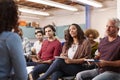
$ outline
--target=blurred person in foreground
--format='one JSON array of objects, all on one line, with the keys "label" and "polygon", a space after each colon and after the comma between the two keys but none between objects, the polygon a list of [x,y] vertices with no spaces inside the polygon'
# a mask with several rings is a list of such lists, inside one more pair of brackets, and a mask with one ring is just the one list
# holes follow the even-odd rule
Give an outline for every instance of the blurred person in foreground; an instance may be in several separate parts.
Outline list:
[{"label": "blurred person in foreground", "polygon": [[[22,42],[19,36],[15,33],[11,32],[13,28],[14,29],[16,30],[18,27],[18,14],[17,10],[18,8],[14,1],[15,0],[0,0],[0,80],[23,80],[27,80],[27,75],[26,64],[25,59],[23,53]],[[14,75],[14,79],[12,77],[13,73]]]}]

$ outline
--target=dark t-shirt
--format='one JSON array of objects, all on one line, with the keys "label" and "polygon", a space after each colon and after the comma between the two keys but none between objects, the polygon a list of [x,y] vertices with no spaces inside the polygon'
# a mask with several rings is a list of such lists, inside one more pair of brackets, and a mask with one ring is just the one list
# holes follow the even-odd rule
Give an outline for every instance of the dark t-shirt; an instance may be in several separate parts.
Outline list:
[{"label": "dark t-shirt", "polygon": [[[101,54],[100,59],[103,60],[111,61],[120,60],[120,37],[118,36],[114,41],[110,42],[108,41],[108,37],[103,38],[100,43],[98,47],[98,50]],[[109,71],[117,72],[120,73],[120,67],[102,67],[104,68],[100,68],[100,72]]]}]

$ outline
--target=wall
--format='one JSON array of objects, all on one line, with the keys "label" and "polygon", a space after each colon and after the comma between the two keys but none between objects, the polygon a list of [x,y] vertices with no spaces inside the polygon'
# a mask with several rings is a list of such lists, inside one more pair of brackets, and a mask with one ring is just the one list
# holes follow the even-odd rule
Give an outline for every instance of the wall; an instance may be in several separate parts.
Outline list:
[{"label": "wall", "polygon": [[103,10],[93,11],[91,13],[91,28],[98,30],[100,34],[100,38],[105,36],[105,30],[106,24],[108,19],[113,17],[117,17],[116,12],[116,8],[109,8],[111,9],[107,9],[102,11]]},{"label": "wall", "polygon": [[84,24],[85,22],[85,12],[81,11],[83,12],[69,12],[69,10],[66,14],[64,11],[65,10],[55,10],[57,11],[52,12],[54,11],[51,12],[57,15],[53,16],[47,17],[40,21],[41,23],[40,22],[41,26],[44,26],[48,24],[52,24],[54,22],[56,26],[67,25],[74,23],[76,23],[81,24],[79,23]]},{"label": "wall", "polygon": [[19,17],[19,20],[23,20],[29,22],[27,23],[31,22],[35,22],[40,24],[41,23],[40,20],[44,19],[44,17],[37,15],[29,14],[25,13],[21,13]]}]

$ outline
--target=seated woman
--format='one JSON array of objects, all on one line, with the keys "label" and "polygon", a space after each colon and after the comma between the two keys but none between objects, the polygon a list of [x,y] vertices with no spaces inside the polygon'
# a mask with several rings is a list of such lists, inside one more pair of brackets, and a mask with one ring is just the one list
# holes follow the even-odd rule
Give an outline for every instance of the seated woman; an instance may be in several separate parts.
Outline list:
[{"label": "seated woman", "polygon": [[55,59],[55,60],[48,69],[45,73],[44,75],[37,79],[38,80],[46,80],[48,76],[49,77],[52,73],[51,80],[59,80],[57,79],[63,76],[72,76],[76,75],[79,71],[81,71],[85,69],[82,65],[84,62],[84,58],[90,57],[89,56],[91,52],[90,42],[85,38],[84,33],[78,24],[71,24],[68,29],[69,34],[68,37],[69,37],[65,44],[64,45],[62,51],[62,55],[61,53],[60,58]]},{"label": "seated woman", "polygon": [[92,47],[91,54],[91,58],[94,58],[95,57],[95,53],[98,48],[98,42],[94,40],[98,38],[99,34],[97,30],[93,29],[87,29],[85,32],[86,37],[88,38],[91,44],[91,49]]}]

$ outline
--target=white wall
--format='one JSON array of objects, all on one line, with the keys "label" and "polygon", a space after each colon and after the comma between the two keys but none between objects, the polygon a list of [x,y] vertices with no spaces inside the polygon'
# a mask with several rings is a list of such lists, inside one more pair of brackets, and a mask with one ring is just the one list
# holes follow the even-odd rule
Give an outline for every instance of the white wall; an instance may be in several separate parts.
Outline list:
[{"label": "white wall", "polygon": [[100,37],[104,37],[105,33],[105,30],[106,24],[109,18],[116,17],[117,17],[116,8],[109,8],[111,9],[107,9],[102,11],[100,10],[96,11],[92,11],[91,14],[91,28],[98,30],[100,34]]},{"label": "white wall", "polygon": [[74,12],[64,13],[64,10],[60,10],[58,11],[54,11],[54,14],[58,13],[56,14],[58,15],[54,16],[46,17],[45,19],[41,20],[41,21],[40,25],[43,26],[47,25],[48,24],[52,24],[54,22],[56,26],[64,25],[68,25],[73,23],[84,24],[85,22],[85,12],[81,11],[83,12]]}]

